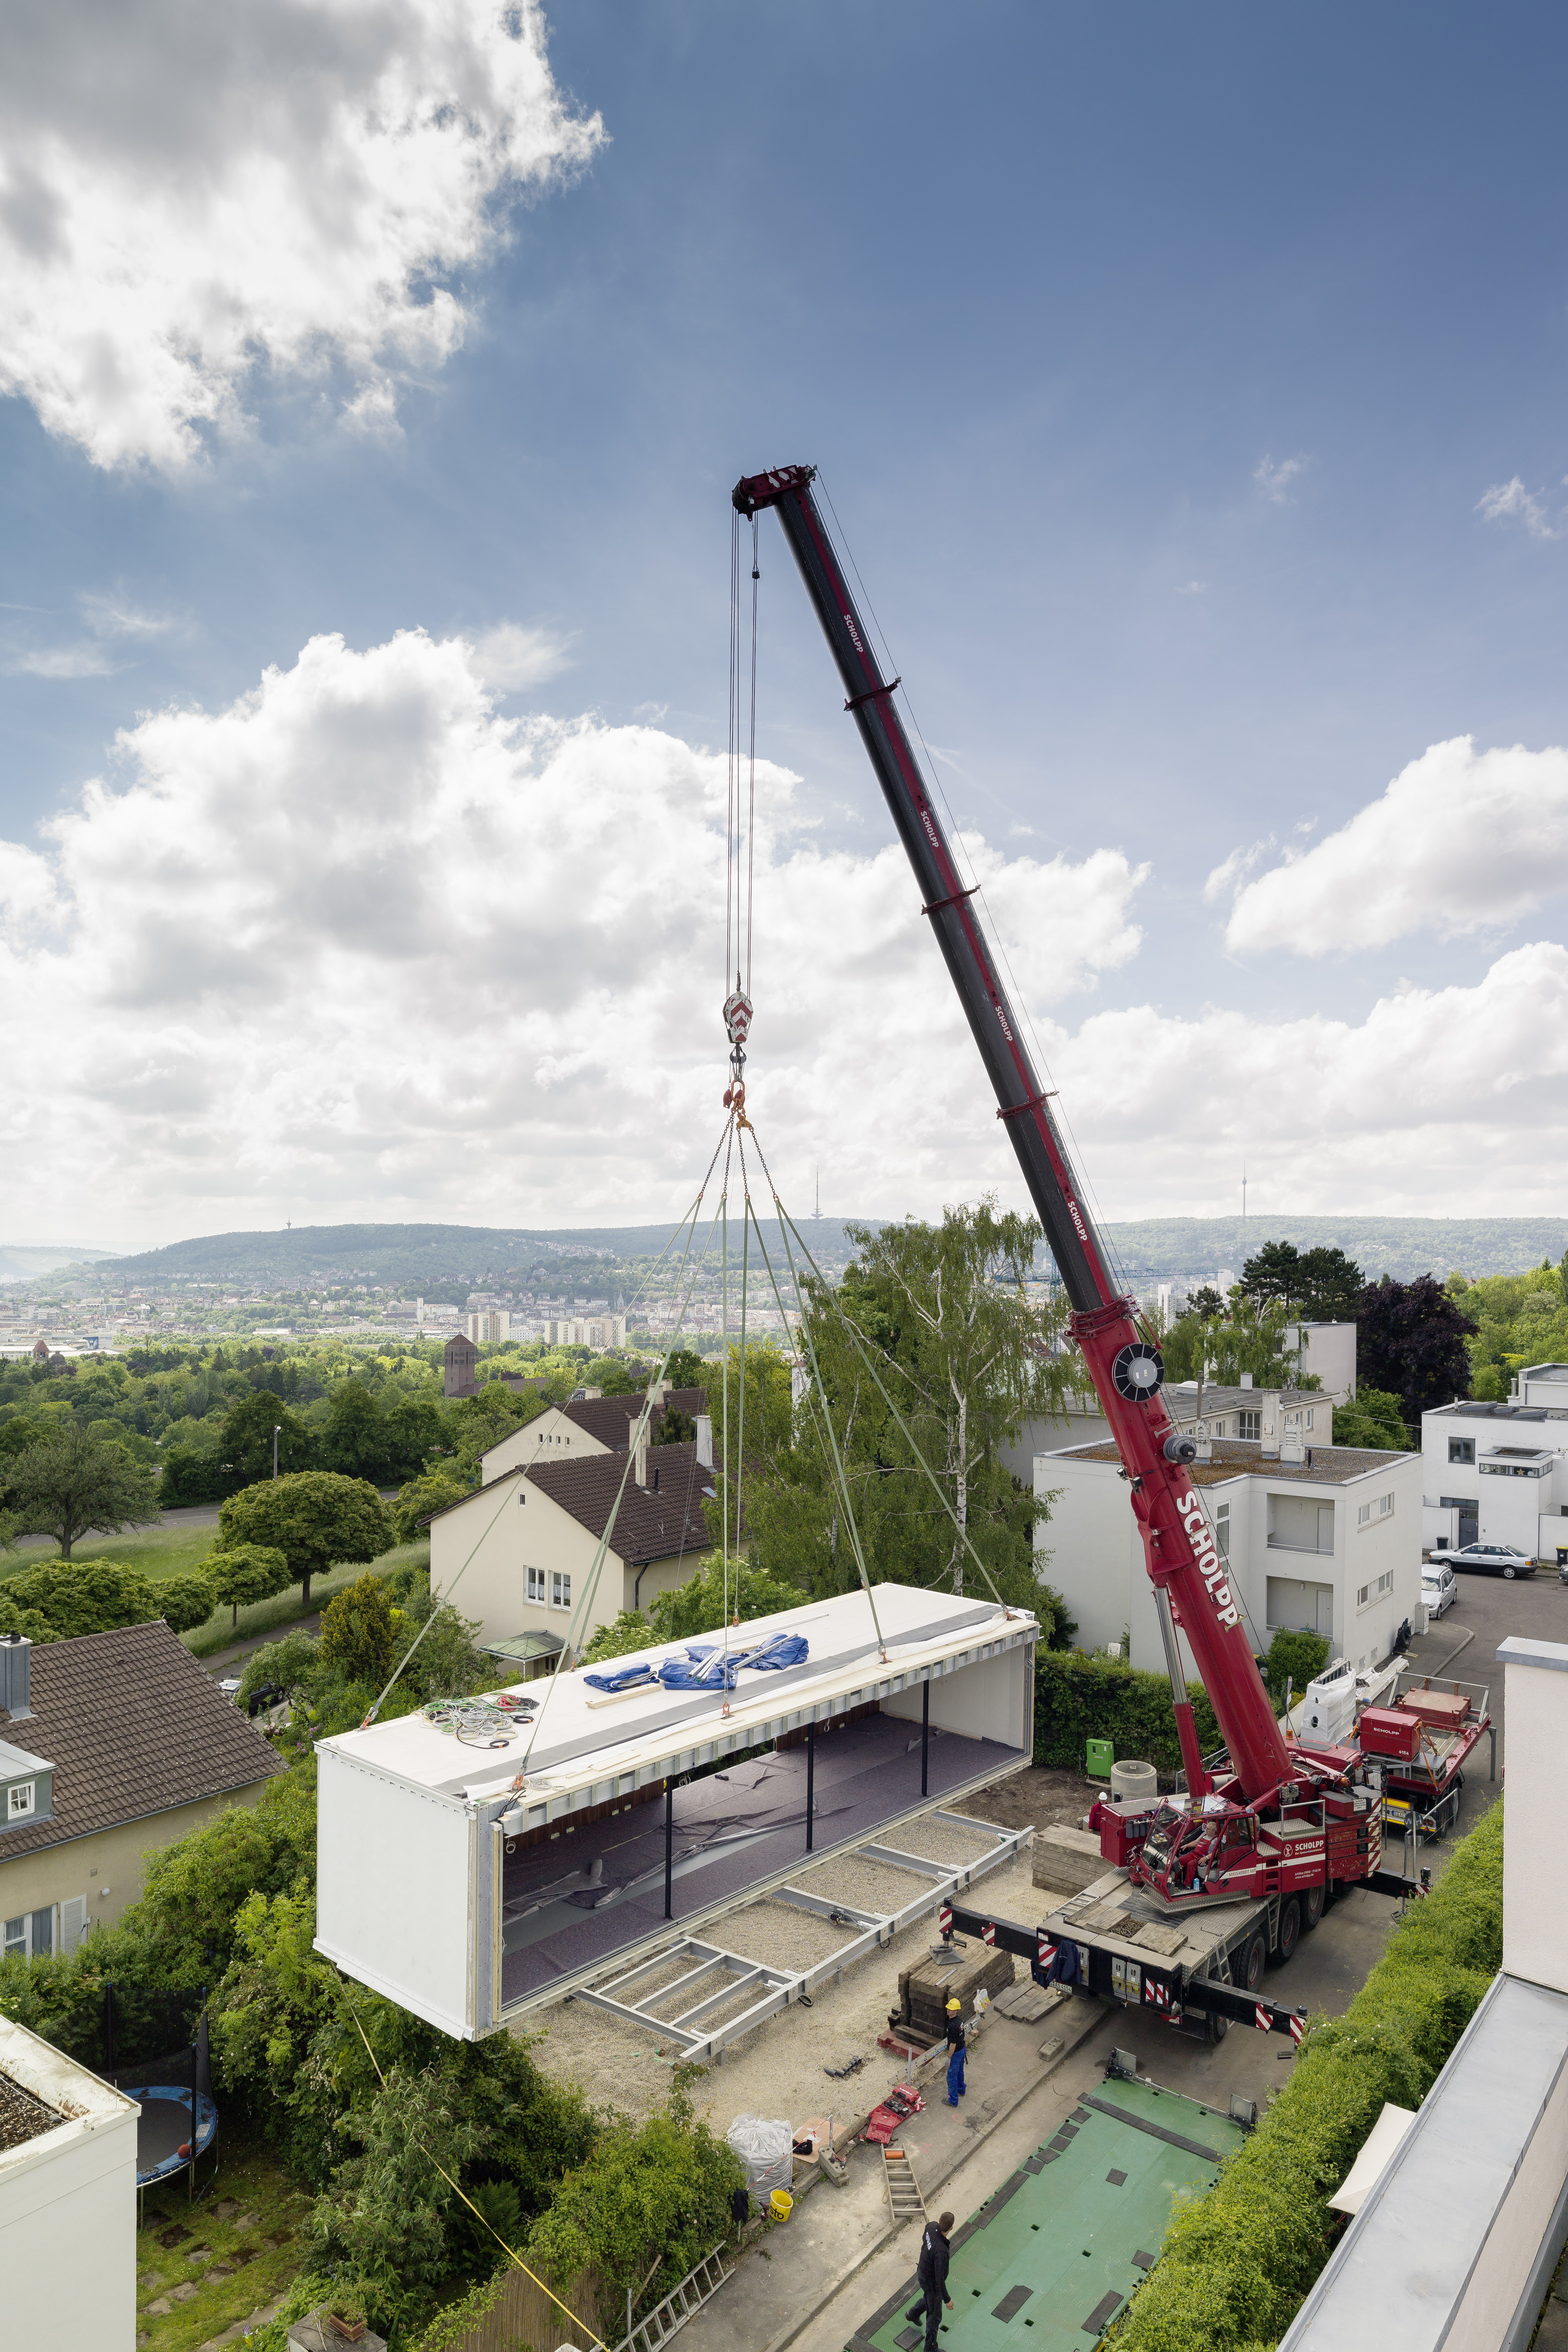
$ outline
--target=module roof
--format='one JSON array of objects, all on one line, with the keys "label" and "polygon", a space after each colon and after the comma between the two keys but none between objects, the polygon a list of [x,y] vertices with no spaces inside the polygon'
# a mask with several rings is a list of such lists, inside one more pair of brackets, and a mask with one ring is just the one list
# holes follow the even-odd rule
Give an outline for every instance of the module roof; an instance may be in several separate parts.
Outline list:
[{"label": "module roof", "polygon": [[281,1760],[162,1619],[140,1625],[33,1647],[30,1664],[31,1714],[17,1718],[0,1711],[0,1737],[47,1759],[55,1768],[53,1817],[0,1831],[0,1862],[209,1798],[239,1793],[285,1769]]},{"label": "module roof", "polygon": [[730,1629],[729,1642],[751,1643],[774,1633],[804,1633],[810,1647],[806,1662],[781,1672],[745,1671],[733,1692],[668,1689],[657,1684],[617,1696],[597,1691],[585,1676],[685,1654],[685,1643],[658,1643],[605,1666],[559,1673],[547,1680],[508,1686],[541,1704],[536,1733],[522,1725],[503,1753],[458,1742],[418,1714],[322,1741],[321,1751],[445,1797],[500,1794],[510,1785],[527,1756],[528,1806],[593,1801],[584,1792],[596,1781],[657,1769],[722,1729],[727,1738],[743,1729],[761,1746],[772,1738],[771,1717],[832,1697],[852,1706],[887,1685],[898,1687],[1037,1637],[1037,1619],[993,1601],[889,1583],[873,1588],[874,1609],[861,1591],[809,1603]]}]

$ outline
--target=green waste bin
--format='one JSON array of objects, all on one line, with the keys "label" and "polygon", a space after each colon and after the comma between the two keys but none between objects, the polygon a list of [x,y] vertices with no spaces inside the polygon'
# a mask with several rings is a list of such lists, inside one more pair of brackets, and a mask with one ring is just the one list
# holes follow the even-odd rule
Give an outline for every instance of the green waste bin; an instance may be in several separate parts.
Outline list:
[{"label": "green waste bin", "polygon": [[1089,1779],[1109,1780],[1114,1760],[1114,1747],[1111,1739],[1089,1738],[1086,1744],[1086,1772]]}]

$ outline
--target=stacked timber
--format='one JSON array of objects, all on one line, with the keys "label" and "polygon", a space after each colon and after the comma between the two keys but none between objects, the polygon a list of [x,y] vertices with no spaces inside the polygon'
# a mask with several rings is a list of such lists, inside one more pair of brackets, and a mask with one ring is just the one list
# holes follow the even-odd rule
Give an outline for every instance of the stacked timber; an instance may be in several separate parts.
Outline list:
[{"label": "stacked timber", "polygon": [[1107,1867],[1097,1836],[1067,1826],[1053,1826],[1036,1831],[1031,1841],[1032,1880],[1035,1886],[1050,1889],[1064,1895],[1080,1893],[1104,1874]]},{"label": "stacked timber", "polygon": [[929,2043],[940,2040],[946,2030],[948,2000],[958,1999],[965,2021],[974,2015],[976,1996],[984,1990],[990,1997],[1015,1982],[1016,1965],[1012,1955],[980,1944],[954,1942],[955,1959],[930,1957],[899,1974],[900,2011],[914,2039]]}]

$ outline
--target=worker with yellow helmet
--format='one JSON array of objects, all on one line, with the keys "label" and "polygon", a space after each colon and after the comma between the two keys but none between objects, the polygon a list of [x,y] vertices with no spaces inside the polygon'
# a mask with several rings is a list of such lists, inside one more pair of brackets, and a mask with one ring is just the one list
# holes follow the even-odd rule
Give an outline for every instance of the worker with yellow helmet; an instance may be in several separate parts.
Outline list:
[{"label": "worker with yellow helmet", "polygon": [[950,2053],[946,2078],[947,2105],[955,2108],[961,2098],[966,2095],[965,2076],[966,2043],[961,2002],[955,1998],[950,1998],[946,2005],[945,2042]]}]

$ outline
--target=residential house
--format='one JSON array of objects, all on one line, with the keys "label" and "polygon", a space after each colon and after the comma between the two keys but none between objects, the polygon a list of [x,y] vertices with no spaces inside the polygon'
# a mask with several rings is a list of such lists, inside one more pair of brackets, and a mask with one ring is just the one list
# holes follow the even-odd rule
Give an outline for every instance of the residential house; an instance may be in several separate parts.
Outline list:
[{"label": "residential house", "polygon": [[[1331,1442],[1332,1408],[1353,1391],[1353,1361],[1350,1390],[1258,1389],[1248,1374],[1237,1385],[1167,1381],[1161,1392],[1173,1424],[1180,1433],[1197,1437],[1258,1439],[1270,1453],[1295,1443],[1315,1446]],[[1068,1443],[1109,1438],[1110,1432],[1093,1390],[1070,1396],[1059,1419],[1034,1418],[1023,1424],[1015,1439],[999,1449],[1003,1462],[1025,1485],[1031,1484],[1035,1456]]]},{"label": "residential house", "polygon": [[1436,1544],[1508,1543],[1549,1564],[1568,1557],[1568,1367],[1537,1366],[1521,1374],[1520,1391],[1532,1402],[1502,1403],[1460,1400],[1423,1413],[1423,1542],[1428,1549]]},{"label": "residential house", "polygon": [[[553,1664],[571,1628],[579,1645],[626,1609],[647,1609],[655,1594],[689,1580],[710,1540],[701,1505],[714,1493],[712,1472],[692,1442],[629,1450],[585,1442],[590,1433],[569,1423],[570,1442],[560,1453],[541,1449],[524,1462],[506,1468],[431,1520],[431,1591],[480,1625],[479,1640],[487,1646],[506,1643],[505,1655],[528,1664]],[[605,1543],[596,1584],[592,1572]]]},{"label": "residential house", "polygon": [[[585,1389],[561,1406],[553,1406],[498,1441],[481,1457],[481,1479],[488,1484],[512,1467],[525,1466],[536,1460],[574,1460],[606,1452],[626,1452],[647,1391],[606,1397],[598,1389]],[[667,1381],[659,1384],[654,1419],[675,1411],[695,1424],[700,1459],[712,1466],[711,1423],[707,1414],[707,1391],[701,1388],[678,1389]]]},{"label": "residential house", "polygon": [[256,1803],[267,1780],[285,1769],[279,1757],[161,1619],[148,1623],[53,1643],[36,1644],[20,1635],[0,1636],[0,1948],[6,1955],[72,1950],[95,1924],[113,1921],[142,1894],[145,1852],[172,1844],[227,1805]]},{"label": "residential house", "polygon": [[[1185,1475],[1202,1497],[1256,1650],[1265,1650],[1274,1632],[1285,1627],[1318,1632],[1359,1670],[1391,1654],[1402,1622],[1414,1619],[1420,1594],[1422,1461],[1420,1455],[1314,1444],[1296,1460],[1267,1457],[1259,1439],[1214,1438]],[[1050,1499],[1050,1518],[1037,1530],[1041,1576],[1064,1595],[1085,1648],[1130,1640],[1132,1664],[1163,1672],[1164,1658],[1143,1551],[1115,1446],[1102,1441],[1040,1454],[1035,1464],[1035,1492]]]}]

